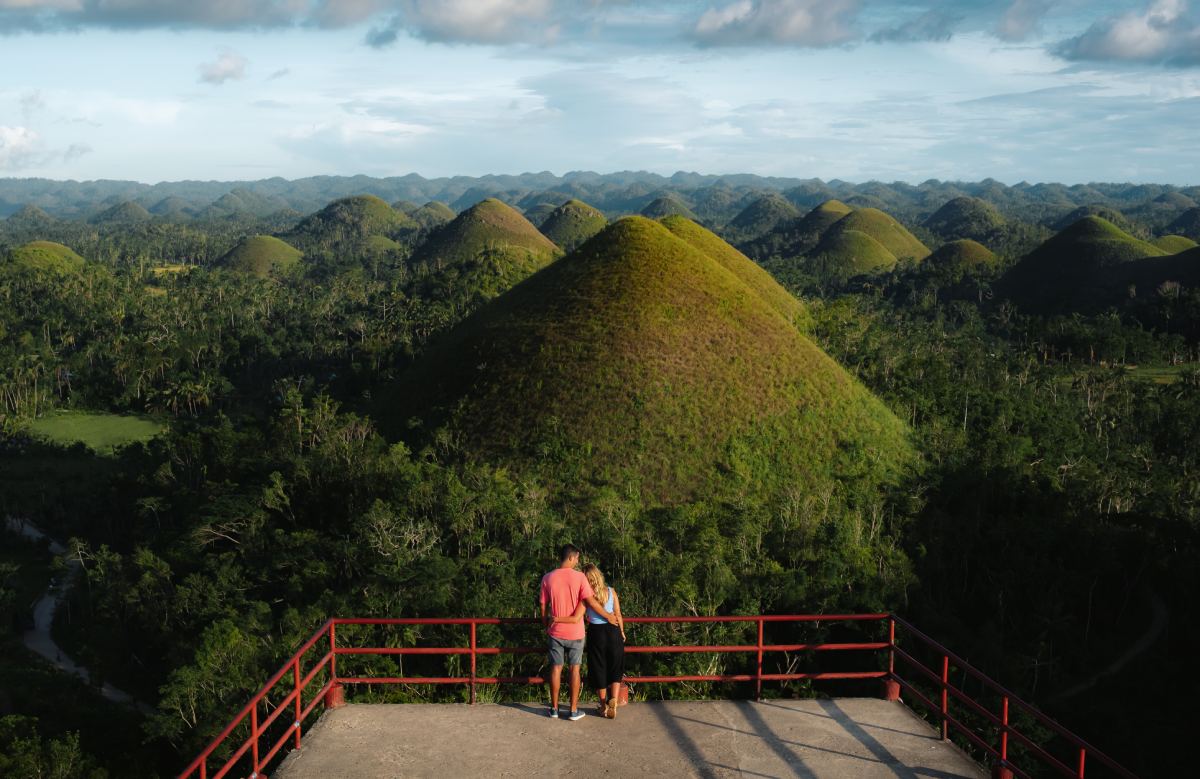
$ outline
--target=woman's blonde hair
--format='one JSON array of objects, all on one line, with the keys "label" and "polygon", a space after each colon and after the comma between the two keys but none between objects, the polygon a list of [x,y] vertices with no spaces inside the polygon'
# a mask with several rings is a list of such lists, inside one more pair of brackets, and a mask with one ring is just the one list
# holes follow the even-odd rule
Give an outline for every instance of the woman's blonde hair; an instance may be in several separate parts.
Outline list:
[{"label": "woman's blonde hair", "polygon": [[603,604],[607,599],[607,588],[604,577],[599,568],[594,563],[588,563],[581,567],[581,572],[584,574],[593,590],[596,598]]}]

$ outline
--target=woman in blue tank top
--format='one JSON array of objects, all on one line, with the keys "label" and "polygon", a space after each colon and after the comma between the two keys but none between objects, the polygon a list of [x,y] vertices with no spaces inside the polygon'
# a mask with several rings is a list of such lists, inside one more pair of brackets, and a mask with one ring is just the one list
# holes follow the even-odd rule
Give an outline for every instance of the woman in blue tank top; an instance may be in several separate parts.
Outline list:
[{"label": "woman in blue tank top", "polygon": [[619,598],[615,590],[607,585],[602,574],[596,565],[588,563],[581,570],[593,589],[596,599],[604,604],[604,609],[616,618],[616,624],[612,624],[603,616],[588,608],[585,613],[586,631],[587,674],[590,687],[598,692],[601,716],[615,720],[619,696],[619,689],[624,673],[624,648],[625,636]]}]

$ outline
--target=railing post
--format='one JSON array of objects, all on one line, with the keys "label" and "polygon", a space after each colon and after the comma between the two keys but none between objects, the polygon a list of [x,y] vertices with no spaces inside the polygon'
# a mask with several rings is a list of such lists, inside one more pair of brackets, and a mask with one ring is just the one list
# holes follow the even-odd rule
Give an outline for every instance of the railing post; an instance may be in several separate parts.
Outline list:
[{"label": "railing post", "polygon": [[948,739],[948,690],[949,668],[949,659],[947,655],[943,655],[941,682],[941,698],[942,740]]},{"label": "railing post", "polygon": [[760,616],[757,622],[757,655],[756,678],[756,700],[761,700],[762,677],[762,673],[764,638],[764,621]]},{"label": "railing post", "polygon": [[338,682],[337,667],[336,640],[336,622],[332,619],[329,624],[330,664],[330,686],[325,696],[324,705],[327,710],[339,708],[345,705],[343,686]]},{"label": "railing post", "polygon": [[893,616],[889,616],[888,625],[888,676],[883,681],[883,698],[888,701],[900,701],[900,687],[895,672],[895,620]]},{"label": "railing post", "polygon": [[1001,712],[1001,727],[999,757],[999,762],[993,766],[992,775],[993,779],[1012,779],[1013,775],[1008,763],[1009,698],[1005,695],[1002,699]]},{"label": "railing post", "polygon": [[301,688],[301,671],[299,659],[298,657],[293,665],[293,671],[295,695],[295,721],[293,726],[294,734],[294,747],[299,748],[301,744],[301,717],[303,709],[303,694]]},{"label": "railing post", "polygon": [[1083,779],[1085,775],[1086,751],[1085,747],[1080,747],[1078,758],[1078,771],[1077,775],[1079,779]]},{"label": "railing post", "polygon": [[470,624],[470,705],[476,704],[476,660],[477,638],[477,623],[473,620]]},{"label": "railing post", "polygon": [[253,704],[251,711],[252,770],[251,779],[258,779],[261,766],[260,761],[259,739],[258,716],[258,701],[256,700]]}]

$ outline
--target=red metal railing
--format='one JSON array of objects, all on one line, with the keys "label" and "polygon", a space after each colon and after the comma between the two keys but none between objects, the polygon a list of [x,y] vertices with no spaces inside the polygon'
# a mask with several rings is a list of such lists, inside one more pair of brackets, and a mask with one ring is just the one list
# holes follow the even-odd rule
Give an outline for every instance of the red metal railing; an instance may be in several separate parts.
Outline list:
[{"label": "red metal railing", "polygon": [[[903,619],[893,616],[889,620],[889,678],[927,708],[934,718],[940,720],[942,739],[949,738],[951,727],[990,758],[996,775],[1009,775],[1030,778],[1031,774],[1010,761],[1010,739],[1017,742],[1042,765],[1061,775],[1084,779],[1087,766],[1098,763],[1116,775],[1128,779],[1138,779],[1134,774],[1030,704],[1024,701]],[[1070,765],[1049,752],[1047,748],[1016,728],[1010,721],[1010,711],[1013,707],[1055,734],[1073,751]],[[999,702],[998,711],[990,710],[961,687],[950,682],[951,666],[966,678],[970,678]],[[949,705],[951,697],[968,711],[993,726],[998,736],[998,742],[991,742],[961,718],[951,714]],[[895,671],[895,661],[898,657],[908,665],[926,682],[938,688],[940,701],[933,701]],[[917,651],[939,658],[939,668],[933,670],[896,643],[897,625],[919,647]]]},{"label": "red metal railing", "polygon": [[[700,645],[629,645],[624,650],[630,654],[673,653],[754,654],[754,673],[626,676],[626,681],[639,683],[704,682],[754,682],[757,697],[764,681],[880,679],[907,691],[928,708],[941,723],[943,738],[948,738],[951,726],[991,758],[996,766],[1020,777],[1030,777],[1009,760],[1008,748],[1010,735],[1043,763],[1069,776],[1082,778],[1088,758],[1112,769],[1119,776],[1137,778],[1117,763],[999,685],[900,618],[887,614],[849,615],[777,615],[702,617],[631,617],[624,621],[631,624],[755,623],[758,635],[754,644]],[[541,620],[524,618],[378,619],[330,619],[314,633],[180,775],[178,779],[222,779],[249,754],[251,777],[256,779],[288,742],[300,747],[302,725],[328,693],[346,684],[467,685],[471,704],[476,702],[477,685],[542,684],[547,680],[539,676],[478,676],[477,661],[480,656],[542,654],[543,647],[478,646],[479,626],[538,625]],[[389,646],[385,647],[346,647],[337,645],[337,627],[356,625],[391,626],[466,626],[468,645],[452,647]],[[420,655],[465,656],[469,661],[469,674],[456,676],[339,676],[337,657],[357,655],[390,656]],[[763,673],[764,654],[782,652],[881,651],[888,650],[887,670]],[[767,623],[861,623],[865,622],[887,623],[886,640],[851,643],[765,643],[764,634]],[[1016,706],[1079,750],[1077,768],[1070,768],[1008,722],[1009,704]],[[1003,698],[1000,714],[991,712],[948,679],[951,664]],[[997,747],[949,711],[950,695],[999,729]],[[941,655],[940,674],[931,670],[896,643],[897,624],[925,651]],[[940,689],[940,706],[894,670],[897,656]],[[248,736],[211,774],[209,762],[230,737],[249,718]],[[260,742],[285,711],[294,712],[294,722],[263,753]],[[258,710],[271,708],[270,696],[291,670],[291,689],[262,720]],[[303,666],[304,658],[326,637],[329,649],[306,671]],[[304,700],[308,688],[326,668],[328,677],[306,705]]]}]

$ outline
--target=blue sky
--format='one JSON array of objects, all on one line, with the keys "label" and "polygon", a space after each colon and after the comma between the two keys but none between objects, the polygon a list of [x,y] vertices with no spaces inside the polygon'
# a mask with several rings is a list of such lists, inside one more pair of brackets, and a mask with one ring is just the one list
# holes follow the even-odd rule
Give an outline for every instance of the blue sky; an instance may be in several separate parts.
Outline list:
[{"label": "blue sky", "polygon": [[141,180],[293,178],[316,174],[427,175],[635,169],[881,180],[1146,181],[1191,185],[1200,183],[1200,0],[1085,1],[1031,0],[924,2],[917,0],[716,0],[709,2],[622,0],[0,0],[0,176]]}]

